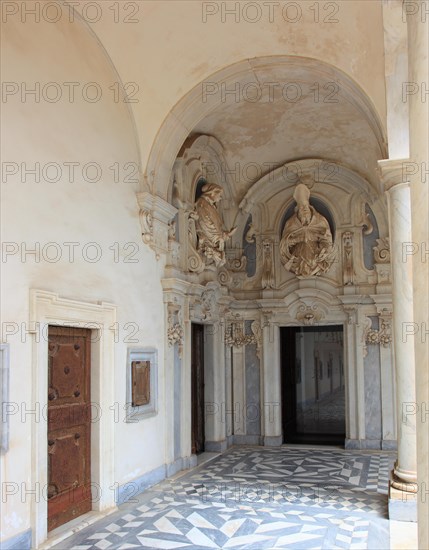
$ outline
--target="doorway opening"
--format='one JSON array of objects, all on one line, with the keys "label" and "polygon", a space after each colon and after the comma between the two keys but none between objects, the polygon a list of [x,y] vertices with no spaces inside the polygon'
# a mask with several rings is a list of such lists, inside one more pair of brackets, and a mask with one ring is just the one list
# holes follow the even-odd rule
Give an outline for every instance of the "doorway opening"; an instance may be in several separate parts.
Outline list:
[{"label": "doorway opening", "polygon": [[281,355],[282,415],[283,441],[289,443],[344,445],[345,435],[345,386],[344,371],[343,326],[338,325],[311,327],[280,327]]},{"label": "doorway opening", "polygon": [[91,350],[91,330],[70,327],[49,326],[48,333],[48,435],[47,441],[48,455],[48,532],[92,509],[91,486],[91,407],[90,384]]},{"label": "doorway opening", "polygon": [[204,366],[204,325],[192,323],[191,336],[191,438],[192,436],[191,445],[192,454],[197,454],[202,453],[205,449],[205,413],[204,415],[205,399]]}]

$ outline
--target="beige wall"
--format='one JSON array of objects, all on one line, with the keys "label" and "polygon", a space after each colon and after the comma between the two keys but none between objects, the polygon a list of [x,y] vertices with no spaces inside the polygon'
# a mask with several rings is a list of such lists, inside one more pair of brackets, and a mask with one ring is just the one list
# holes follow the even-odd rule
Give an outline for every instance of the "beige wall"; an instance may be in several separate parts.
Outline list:
[{"label": "beige wall", "polygon": [[103,11],[100,20],[91,26],[102,42],[124,82],[135,82],[139,85],[138,102],[132,104],[139,135],[143,169],[146,164],[151,147],[160,126],[173,106],[191,89],[220,69],[248,58],[279,55],[295,55],[317,59],[333,65],[343,71],[358,83],[368,95],[384,122],[386,114],[384,76],[384,55],[382,10],[380,1],[338,1],[338,12],[332,14],[327,2],[319,2],[319,23],[310,7],[313,3],[309,1],[300,2],[302,12],[299,18],[291,7],[284,14],[280,7],[291,3],[279,2],[279,8],[264,6],[259,21],[252,23],[245,20],[259,17],[258,13],[249,8],[245,13],[242,8],[236,15],[226,15],[226,11],[234,8],[236,2],[205,2],[192,0],[188,1],[146,1],[138,3],[139,10],[133,17],[138,23],[125,23],[126,13],[118,13],[118,23],[113,22],[112,12]]},{"label": "beige wall", "polygon": [[[3,106],[3,168],[17,173],[3,173],[2,192],[2,241],[11,254],[3,257],[2,272],[2,320],[3,336],[10,344],[10,389],[9,400],[18,404],[20,410],[10,418],[10,449],[2,459],[2,479],[19,485],[19,493],[2,505],[2,540],[30,527],[30,503],[35,497],[24,493],[35,488],[31,476],[32,423],[35,415],[21,417],[22,405],[42,411],[43,404],[35,403],[32,393],[32,357],[31,336],[27,334],[29,314],[29,288],[35,288],[57,293],[62,297],[94,303],[104,301],[117,305],[117,342],[115,346],[115,400],[119,405],[119,423],[113,424],[114,410],[103,410],[100,414],[111,415],[115,438],[115,481],[120,485],[164,464],[163,413],[136,424],[124,423],[126,346],[151,346],[159,349],[159,364],[163,366],[163,307],[159,265],[152,251],[142,244],[136,195],[139,184],[139,159],[132,119],[126,103],[112,101],[108,87],[118,79],[104,51],[84,25],[61,23],[54,25],[9,23],[3,27],[8,45],[2,73],[5,82],[27,83],[29,89],[36,82],[78,82],[75,101],[61,100],[54,104],[42,98],[55,96],[54,86],[41,92],[40,103],[28,95],[23,102],[19,94],[9,96]],[[82,99],[83,84],[96,81],[104,93],[100,102],[91,103]],[[35,162],[40,163],[40,183],[30,174],[24,181],[23,166],[34,169]],[[97,179],[95,170],[83,168],[88,163],[96,163],[100,181],[88,182],[84,178]],[[74,182],[69,175],[65,162],[76,162]],[[33,250],[38,242],[41,254],[21,256],[25,248]],[[120,179],[116,183],[114,171],[110,168],[116,161],[121,166]],[[135,183],[123,181],[124,173],[129,174],[136,168]],[[161,371],[159,408],[164,410],[162,372]],[[74,261],[70,261],[68,242],[75,242]],[[59,165],[62,175],[58,182],[46,181],[55,179]],[[125,163],[132,163],[126,171],[122,169]],[[100,261],[90,262],[98,255]],[[91,242],[97,246],[84,247]],[[135,243],[126,249],[126,243]],[[54,262],[57,253],[62,256]]]}]

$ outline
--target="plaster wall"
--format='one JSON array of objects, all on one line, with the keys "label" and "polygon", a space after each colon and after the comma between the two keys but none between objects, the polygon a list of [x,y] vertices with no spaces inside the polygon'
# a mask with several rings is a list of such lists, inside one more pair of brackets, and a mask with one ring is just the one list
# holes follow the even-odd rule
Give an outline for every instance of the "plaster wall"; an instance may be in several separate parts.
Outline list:
[{"label": "plaster wall", "polygon": [[[109,86],[119,78],[100,44],[84,24],[60,22],[54,25],[29,22],[25,24],[10,22],[2,28],[8,45],[2,69],[4,81],[34,89],[34,83],[54,83],[77,82],[75,100],[52,102],[34,96],[17,94],[2,104],[3,125],[2,232],[2,338],[10,344],[10,384],[9,399],[15,412],[9,416],[10,426],[9,451],[1,457],[2,479],[10,483],[9,490],[18,487],[17,493],[2,503],[1,539],[8,539],[30,527],[31,507],[35,498],[43,498],[42,488],[34,487],[31,465],[35,442],[32,438],[32,427],[43,412],[44,403],[33,402],[32,383],[39,374],[32,371],[32,341],[36,336],[29,334],[29,289],[34,288],[57,293],[61,297],[93,303],[108,302],[117,305],[117,321],[114,352],[115,372],[114,376],[115,398],[108,410],[99,410],[99,414],[111,417],[115,440],[114,482],[120,486],[164,464],[166,441],[158,435],[164,432],[164,393],[163,389],[164,339],[163,301],[160,280],[162,260],[158,263],[153,252],[142,244],[136,195],[139,185],[139,153],[130,110],[124,102],[115,102],[107,95]],[[159,349],[159,413],[137,423],[125,423],[127,350],[129,346],[151,346]],[[82,97],[82,85],[95,81],[104,92],[100,101],[91,102]],[[136,173],[125,182],[123,167],[127,162],[131,168],[126,174]],[[73,177],[64,163],[75,163]],[[45,97],[54,97],[56,88],[53,84]],[[119,169],[118,175],[111,168],[116,162]],[[35,174],[25,173],[25,169],[36,170]],[[25,493],[36,489],[36,496]],[[25,414],[32,408],[36,414]],[[102,486],[101,491],[114,490]]]},{"label": "plaster wall", "polygon": [[[180,1],[149,1],[133,3],[139,8],[133,17],[134,23],[126,23],[126,12],[119,13],[116,20],[108,9],[102,10],[99,20],[90,25],[102,42],[115,65],[123,82],[137,83],[139,90],[130,104],[135,116],[139,137],[142,166],[146,166],[150,151],[158,130],[170,111],[187,92],[204,81],[211,82],[213,73],[242,60],[265,56],[287,55],[311,58],[331,64],[343,71],[358,83],[373,103],[382,121],[386,120],[385,75],[382,2],[361,0],[334,2],[316,2],[318,13],[311,9],[312,2],[300,2],[300,11],[295,13],[291,2],[278,2],[278,8],[262,2],[259,8],[252,7],[258,2],[243,3],[228,1],[224,2]],[[83,12],[86,2],[82,0],[76,8]]]}]

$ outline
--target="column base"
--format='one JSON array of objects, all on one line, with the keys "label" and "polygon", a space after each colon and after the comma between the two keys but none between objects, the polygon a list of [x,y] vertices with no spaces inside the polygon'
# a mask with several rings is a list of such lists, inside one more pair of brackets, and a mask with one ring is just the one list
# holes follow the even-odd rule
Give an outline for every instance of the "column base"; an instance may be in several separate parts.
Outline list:
[{"label": "column base", "polygon": [[[408,484],[398,479],[392,471],[389,482],[388,511],[389,519],[407,522],[417,522],[417,484]],[[401,488],[397,488],[395,484],[403,486]],[[405,490],[407,487],[413,491],[409,491]]]},{"label": "column base", "polygon": [[263,442],[264,446],[268,446],[277,447],[282,445],[283,443],[283,437],[284,436],[281,435],[277,436],[264,436]]},{"label": "column base", "polygon": [[204,448],[205,452],[219,452],[221,453],[225,451],[228,447],[228,443],[226,439],[225,440],[219,441],[205,441]]},{"label": "column base", "polygon": [[413,493],[417,492],[417,473],[413,471],[409,471],[398,468],[396,460],[393,471],[391,482],[393,487],[397,489],[402,490]]}]

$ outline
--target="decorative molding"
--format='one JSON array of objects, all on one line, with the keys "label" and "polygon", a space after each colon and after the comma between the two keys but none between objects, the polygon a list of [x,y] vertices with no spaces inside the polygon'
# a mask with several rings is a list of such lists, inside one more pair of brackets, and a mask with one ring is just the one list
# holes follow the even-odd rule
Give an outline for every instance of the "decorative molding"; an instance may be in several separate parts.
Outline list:
[{"label": "decorative molding", "polygon": [[193,210],[189,210],[185,212],[185,218],[187,226],[187,267],[188,271],[196,273],[201,273],[205,268],[205,263],[200,255],[197,250],[198,244],[198,240],[195,222],[196,218],[195,212]]},{"label": "decorative molding", "polygon": [[139,216],[141,227],[142,240],[146,244],[151,245],[153,238],[153,222],[152,213],[148,210],[140,209]]},{"label": "decorative molding", "polygon": [[342,236],[343,252],[343,285],[348,286],[354,285],[354,280],[355,272],[354,274],[353,255],[353,233],[350,231],[345,231]]},{"label": "decorative molding", "polygon": [[256,354],[259,359],[261,358],[262,336],[262,327],[260,322],[256,320],[251,323],[251,329],[254,341],[256,345]]},{"label": "decorative molding", "polygon": [[176,215],[178,210],[173,206],[160,197],[146,191],[137,193],[137,201],[140,208],[140,212],[139,216],[141,225],[142,237],[143,242],[151,247],[156,252],[157,258],[162,253],[167,253],[169,249],[169,239],[171,235],[171,228],[170,224]]},{"label": "decorative molding", "polygon": [[319,309],[317,304],[311,305],[302,304],[298,306],[296,316],[296,320],[304,325],[311,326],[320,321],[324,316],[323,312]]},{"label": "decorative molding", "polygon": [[202,309],[203,313],[203,320],[211,320],[215,317],[215,313],[217,304],[216,296],[216,292],[213,288],[209,288],[204,290],[201,296]]},{"label": "decorative molding", "polygon": [[217,276],[219,283],[223,286],[230,286],[232,282],[232,278],[230,274],[227,269],[223,268],[218,271],[218,278]]},{"label": "decorative molding", "polygon": [[392,337],[391,314],[380,315],[380,329],[373,329],[371,320],[369,317],[365,317],[363,324],[364,358],[367,354],[367,345],[381,345],[386,348],[389,347],[392,341]]},{"label": "decorative molding", "polygon": [[378,166],[378,170],[380,177],[382,183],[385,191],[389,190],[396,185],[409,183],[405,177],[404,163],[411,163],[410,159],[385,159],[377,161]]},{"label": "decorative molding", "polygon": [[362,220],[360,224],[361,225],[363,234],[366,236],[370,235],[374,231],[374,227],[371,221],[370,216],[368,212],[366,212],[366,204],[364,201],[362,204]]},{"label": "decorative molding", "polygon": [[262,328],[260,322],[255,320],[251,324],[251,334],[245,334],[245,320],[241,319],[241,320],[227,322],[225,329],[225,344],[230,347],[242,347],[246,345],[255,344],[256,348],[257,357],[260,358],[260,353],[262,342]]},{"label": "decorative molding", "polygon": [[377,246],[373,247],[374,258],[375,264],[386,264],[390,263],[391,259],[390,252],[390,242],[388,237],[383,237],[376,240]]},{"label": "decorative molding", "polygon": [[275,289],[274,263],[274,245],[272,240],[268,239],[264,239],[262,243],[262,253],[263,257],[262,264],[262,276],[261,285],[263,289]]},{"label": "decorative molding", "polygon": [[246,256],[242,256],[239,258],[228,258],[226,262],[226,265],[227,269],[235,273],[244,272],[246,269],[247,264],[247,260]]},{"label": "decorative molding", "polygon": [[179,349],[179,356],[183,355],[182,354],[183,348],[183,342],[184,332],[182,324],[180,320],[180,306],[176,303],[172,302],[168,302],[167,306],[168,310],[168,317],[167,338],[169,346],[173,346],[178,343]]}]

